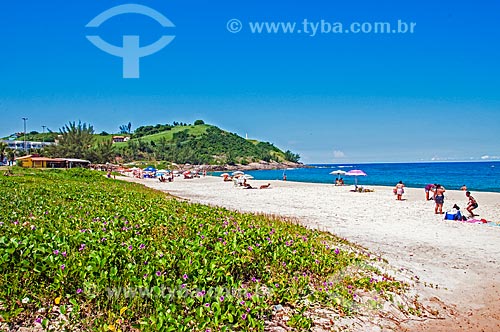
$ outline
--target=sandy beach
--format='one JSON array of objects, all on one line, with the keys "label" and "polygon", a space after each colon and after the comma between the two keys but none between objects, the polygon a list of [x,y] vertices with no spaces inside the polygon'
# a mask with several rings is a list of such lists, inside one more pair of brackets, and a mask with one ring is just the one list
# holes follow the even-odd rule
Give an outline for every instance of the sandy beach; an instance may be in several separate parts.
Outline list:
[{"label": "sandy beach", "polygon": [[[265,213],[298,218],[304,226],[330,232],[368,248],[371,252],[382,255],[394,268],[407,270],[421,280],[417,285],[423,304],[427,303],[440,308],[440,316],[444,319],[408,323],[404,330],[411,331],[500,331],[500,227],[443,220],[443,215],[434,215],[434,201],[425,201],[424,189],[406,188],[403,201],[397,201],[390,187],[365,186],[376,191],[365,193],[350,192],[351,187],[336,187],[330,184],[319,184],[273,181],[249,181],[254,187],[271,182],[271,189],[250,190],[234,187],[233,182],[223,182],[221,178],[207,177],[187,180],[177,178],[171,183],[161,183],[157,180],[125,178],[194,202],[224,207],[245,212]],[[476,213],[486,220],[500,223],[500,193],[474,192],[474,196],[480,205]],[[458,204],[464,212],[467,200],[463,191],[447,191],[443,211],[451,209],[454,204]]]}]

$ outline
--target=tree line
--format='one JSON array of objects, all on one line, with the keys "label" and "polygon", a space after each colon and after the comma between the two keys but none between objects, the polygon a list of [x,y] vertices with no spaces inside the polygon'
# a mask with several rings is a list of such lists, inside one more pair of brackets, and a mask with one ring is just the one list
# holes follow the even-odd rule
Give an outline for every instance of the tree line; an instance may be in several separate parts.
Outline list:
[{"label": "tree line", "polygon": [[[236,134],[227,132],[213,126],[207,126],[206,132],[200,135],[190,134],[188,128],[174,133],[171,141],[161,137],[158,141],[146,140],[145,136],[170,130],[175,127],[189,125],[185,123],[174,122],[171,126],[170,124],[138,127],[131,135],[132,139],[125,144],[118,146],[114,145],[112,139],[101,138],[97,139],[93,126],[85,123],[70,122],[61,128],[57,138],[57,144],[49,146],[38,152],[42,155],[52,157],[85,159],[95,163],[116,162],[117,158],[123,162],[127,162],[139,160],[159,160],[177,163],[224,165],[247,164],[251,162],[266,161],[284,161],[299,162],[300,156],[289,151],[283,152],[272,144],[267,142],[254,143],[241,137]],[[122,132],[131,133],[131,122],[130,124],[119,126]],[[198,120],[193,124],[198,125],[205,124],[202,120]]]}]

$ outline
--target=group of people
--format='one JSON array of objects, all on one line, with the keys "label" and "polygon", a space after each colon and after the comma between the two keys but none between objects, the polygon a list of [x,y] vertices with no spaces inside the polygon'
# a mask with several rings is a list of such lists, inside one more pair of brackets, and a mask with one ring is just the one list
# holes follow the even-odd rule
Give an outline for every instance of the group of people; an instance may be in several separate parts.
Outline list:
[{"label": "group of people", "polygon": [[167,177],[164,177],[164,174],[161,174],[159,178],[158,178],[160,182],[162,182],[163,183],[168,181],[169,182],[173,182],[174,180],[174,175],[172,171]]},{"label": "group of people", "polygon": [[[435,214],[443,214],[443,206],[445,197],[444,194],[446,190],[441,184],[434,183],[436,184],[429,184],[424,188],[425,192],[425,196],[426,200],[434,200],[435,204]],[[468,203],[466,209],[469,213],[471,218],[472,217],[476,216],[473,211],[478,208],[478,204],[476,200],[467,189],[467,188],[464,184],[460,189],[466,192],[465,194],[468,199]],[[393,190],[394,194],[397,196],[396,200],[402,200],[402,196],[404,193],[404,183],[401,181],[399,181]]]},{"label": "group of people", "polygon": [[[426,200],[435,200],[435,214],[443,214],[444,194],[446,190],[442,185],[438,184],[428,184],[425,188]],[[473,211],[478,208],[478,204],[475,198],[471,194],[471,192],[467,190],[467,188],[464,184],[461,188],[461,190],[466,192],[465,194],[468,199],[468,203],[466,209],[469,213],[471,218],[472,217],[476,216]],[[433,196],[430,198],[430,192],[433,192]]]},{"label": "group of people", "polygon": [[344,182],[343,178],[337,178],[335,181],[335,186],[344,186],[345,183]]}]

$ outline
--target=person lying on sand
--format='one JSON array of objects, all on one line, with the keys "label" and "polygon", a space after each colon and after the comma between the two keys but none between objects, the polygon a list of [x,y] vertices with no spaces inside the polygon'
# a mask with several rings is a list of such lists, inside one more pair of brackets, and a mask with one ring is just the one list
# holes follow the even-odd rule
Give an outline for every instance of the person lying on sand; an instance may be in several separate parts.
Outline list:
[{"label": "person lying on sand", "polygon": [[261,185],[260,188],[261,189],[266,189],[270,188],[270,185],[272,184],[269,183],[265,185]]}]

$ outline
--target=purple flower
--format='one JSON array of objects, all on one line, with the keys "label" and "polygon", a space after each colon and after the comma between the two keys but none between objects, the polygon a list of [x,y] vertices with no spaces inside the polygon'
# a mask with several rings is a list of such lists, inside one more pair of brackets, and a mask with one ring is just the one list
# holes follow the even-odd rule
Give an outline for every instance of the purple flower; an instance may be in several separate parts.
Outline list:
[{"label": "purple flower", "polygon": [[85,249],[86,245],[85,244],[81,244],[80,249],[79,247],[79,251],[83,251]]},{"label": "purple flower", "polygon": [[146,275],[145,273],[143,277],[144,279],[148,277],[148,276],[147,272]]},{"label": "purple flower", "polygon": [[[31,228],[31,230],[36,230],[36,226],[32,225]],[[1,224],[3,224],[2,222]]]},{"label": "purple flower", "polygon": [[55,250],[54,249],[53,254],[57,256],[59,254],[59,250]]},{"label": "purple flower", "polygon": [[37,319],[36,317],[35,323],[40,324],[42,323],[42,320],[39,316]]},{"label": "purple flower", "polygon": [[79,294],[83,292],[83,290],[79,288],[80,289],[77,289],[76,293]]},{"label": "purple flower", "polygon": [[252,246],[249,246],[248,249],[250,251],[252,251],[253,250]]},{"label": "purple flower", "polygon": [[182,283],[181,288],[185,289],[183,288],[186,288],[186,286],[187,285],[183,284]]},{"label": "purple flower", "polygon": [[156,274],[159,278],[161,276],[161,272],[159,271],[157,271]]},{"label": "purple flower", "polygon": [[246,295],[249,300],[252,296],[252,294],[251,293],[247,293]]},{"label": "purple flower", "polygon": [[63,251],[61,255],[64,257],[68,256],[67,255],[66,251],[64,251],[64,253]]},{"label": "purple flower", "polygon": [[101,241],[101,242],[105,242],[107,239],[106,238],[102,238]]},{"label": "purple flower", "polygon": [[133,246],[131,245],[130,244],[128,248],[131,252],[133,250]]},{"label": "purple flower", "polygon": [[251,281],[254,282],[256,282],[257,281],[255,277],[252,277]]},{"label": "purple flower", "polygon": [[188,275],[186,274],[184,274],[183,277],[184,280],[187,280],[188,279]]},{"label": "purple flower", "polygon": [[246,320],[247,316],[247,314],[242,314],[242,316],[241,316],[243,320]]},{"label": "purple flower", "polygon": [[65,269],[65,265],[64,264],[60,266],[61,270],[64,270]]},{"label": "purple flower", "polygon": [[145,245],[143,244],[142,243],[139,247],[139,249],[145,249]]},{"label": "purple flower", "polygon": [[337,255],[341,252],[340,251],[337,247],[335,250],[335,254]]},{"label": "purple flower", "polygon": [[222,302],[223,302],[225,298],[223,297],[225,296],[222,296],[218,299]]},{"label": "purple flower", "polygon": [[204,306],[208,308],[210,307],[210,304],[208,303],[207,302]]},{"label": "purple flower", "polygon": [[241,300],[243,301],[240,301],[240,305],[243,305],[241,306],[245,305],[245,301]]}]

